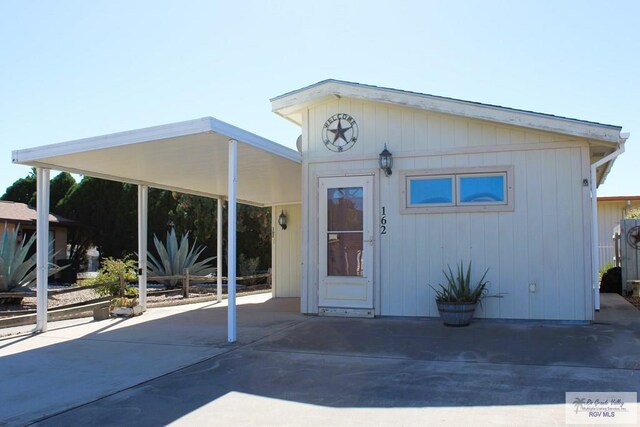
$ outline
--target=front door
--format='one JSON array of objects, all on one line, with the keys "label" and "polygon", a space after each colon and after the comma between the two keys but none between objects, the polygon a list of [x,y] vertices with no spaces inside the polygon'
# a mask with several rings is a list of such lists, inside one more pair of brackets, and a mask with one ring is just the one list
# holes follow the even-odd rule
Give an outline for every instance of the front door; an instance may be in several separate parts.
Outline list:
[{"label": "front door", "polygon": [[327,308],[354,309],[369,309],[373,314],[373,225],[372,176],[342,177],[320,178],[319,187],[319,233],[319,301],[320,311]]}]

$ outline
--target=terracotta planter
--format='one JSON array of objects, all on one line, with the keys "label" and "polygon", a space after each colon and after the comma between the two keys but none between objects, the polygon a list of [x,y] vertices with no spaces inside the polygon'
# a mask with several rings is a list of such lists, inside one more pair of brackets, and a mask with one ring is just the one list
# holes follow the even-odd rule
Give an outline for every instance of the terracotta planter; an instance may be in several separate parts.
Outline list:
[{"label": "terracotta planter", "polygon": [[476,307],[478,303],[457,303],[453,302],[443,303],[438,302],[437,305],[440,316],[446,326],[467,326],[471,323]]}]

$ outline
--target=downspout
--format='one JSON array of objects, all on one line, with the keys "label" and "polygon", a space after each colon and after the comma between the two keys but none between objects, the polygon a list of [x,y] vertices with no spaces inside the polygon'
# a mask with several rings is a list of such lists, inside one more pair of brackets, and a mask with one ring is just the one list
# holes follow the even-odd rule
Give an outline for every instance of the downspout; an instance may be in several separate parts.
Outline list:
[{"label": "downspout", "polygon": [[606,163],[614,160],[625,151],[625,143],[629,136],[628,133],[622,134],[621,132],[618,147],[615,151],[592,164],[591,165],[591,176],[590,180],[591,186],[592,226],[591,228],[592,246],[591,250],[592,254],[592,287],[594,294],[594,307],[595,311],[600,311],[599,283],[598,281],[599,259],[598,219],[597,206],[597,177],[596,172],[597,168]]}]

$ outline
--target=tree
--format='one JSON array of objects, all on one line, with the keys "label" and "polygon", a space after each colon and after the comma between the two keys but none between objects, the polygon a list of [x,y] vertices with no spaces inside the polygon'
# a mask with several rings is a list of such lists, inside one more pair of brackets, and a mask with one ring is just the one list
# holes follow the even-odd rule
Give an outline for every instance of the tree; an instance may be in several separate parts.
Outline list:
[{"label": "tree", "polygon": [[[137,186],[85,176],[78,184],[70,174],[64,172],[51,179],[51,211],[78,222],[80,226],[69,228],[68,242],[71,246],[72,265],[78,267],[89,244],[97,246],[102,258],[110,257],[121,258],[137,251]],[[205,246],[202,256],[209,257],[217,255],[215,241],[217,226],[217,204],[215,199],[150,188],[149,192],[148,237],[150,242],[154,235],[163,235],[173,226],[178,234],[189,235],[190,244],[196,240]],[[237,210],[237,252],[245,259],[260,258],[259,269],[267,269],[271,263],[271,216],[270,209],[239,204]],[[2,199],[35,204],[36,176],[34,168],[27,177],[19,179],[8,189]],[[226,254],[222,254],[224,263],[226,263]],[[226,247],[226,235],[222,244]]]},{"label": "tree", "polygon": [[35,197],[37,182],[37,178],[35,168],[32,168],[31,172],[25,178],[21,178],[15,181],[12,185],[7,188],[5,193],[0,199],[4,201],[10,201],[28,204],[34,207],[35,203]]},{"label": "tree", "polygon": [[72,175],[67,172],[62,172],[50,180],[50,211],[56,213],[59,202],[63,199],[70,190],[74,188],[77,184],[75,180]]},{"label": "tree", "polygon": [[[36,207],[36,198],[37,176],[34,167],[31,171],[25,178],[21,178],[15,181],[6,191],[4,195],[0,198],[1,200],[10,201],[28,204],[29,206]],[[56,206],[76,184],[75,180],[68,172],[62,172],[50,180],[50,212],[56,213]]]},{"label": "tree", "polygon": [[81,182],[71,189],[67,194],[58,204],[59,214],[80,222],[83,226],[78,229],[78,236],[73,236],[75,245],[81,245],[85,242],[96,245],[102,257],[111,257],[120,258],[135,251],[137,247],[137,187],[127,184],[90,177],[84,177]]}]

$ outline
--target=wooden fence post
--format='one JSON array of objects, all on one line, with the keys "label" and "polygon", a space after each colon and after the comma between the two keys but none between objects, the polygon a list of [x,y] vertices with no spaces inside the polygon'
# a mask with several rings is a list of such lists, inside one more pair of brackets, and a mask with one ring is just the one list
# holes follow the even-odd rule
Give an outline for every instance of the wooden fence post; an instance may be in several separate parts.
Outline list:
[{"label": "wooden fence post", "polygon": [[189,296],[189,290],[190,282],[189,284],[190,279],[189,274],[189,269],[185,269],[184,273],[183,288],[183,298],[188,298]]},{"label": "wooden fence post", "polygon": [[125,295],[125,280],[124,275],[123,273],[119,273],[120,291],[120,297],[124,297]]}]

